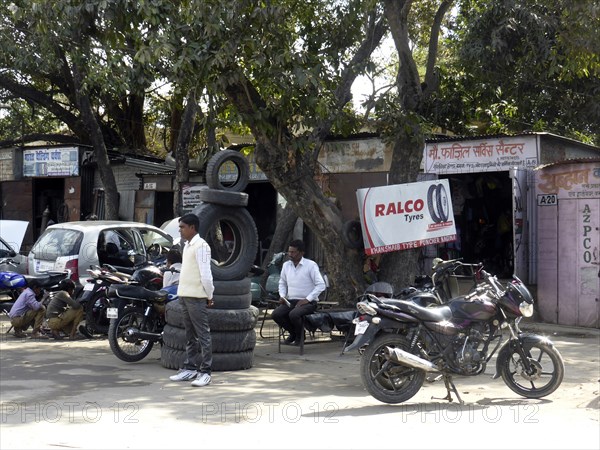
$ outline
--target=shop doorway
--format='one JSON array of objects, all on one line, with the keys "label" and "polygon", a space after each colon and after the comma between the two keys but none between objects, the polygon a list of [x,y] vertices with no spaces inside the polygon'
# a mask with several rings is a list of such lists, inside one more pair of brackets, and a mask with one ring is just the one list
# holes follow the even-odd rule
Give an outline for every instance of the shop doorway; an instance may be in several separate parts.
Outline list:
[{"label": "shop doorway", "polygon": [[446,259],[463,258],[464,262],[474,263],[483,262],[487,271],[502,278],[510,278],[515,270],[514,264],[515,260],[513,218],[513,180],[508,171],[467,174],[440,175],[440,179],[447,178],[450,184],[453,208],[458,240],[439,247],[438,256]]},{"label": "shop doorway", "polygon": [[64,178],[56,178],[49,177],[45,178],[33,178],[33,220],[34,236],[36,240],[43,230],[41,229],[44,219],[44,212],[48,208],[45,224],[47,225],[64,221],[64,211],[65,207],[64,192],[65,181]]}]

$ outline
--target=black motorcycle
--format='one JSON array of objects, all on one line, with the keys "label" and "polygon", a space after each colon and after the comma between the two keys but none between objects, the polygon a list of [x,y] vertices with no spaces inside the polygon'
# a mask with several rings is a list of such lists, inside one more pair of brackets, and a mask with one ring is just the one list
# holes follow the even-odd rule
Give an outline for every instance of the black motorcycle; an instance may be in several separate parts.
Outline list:
[{"label": "black motorcycle", "polygon": [[[385,403],[401,403],[413,397],[420,389],[429,373],[434,375],[433,381],[443,378],[447,391],[446,400],[452,401],[452,392],[463,403],[452,380],[453,375],[472,376],[484,373],[487,364],[498,349],[495,378],[501,377],[507,386],[516,393],[527,398],[541,398],[554,392],[561,384],[564,374],[564,364],[560,353],[546,337],[521,332],[518,325],[521,319],[533,315],[533,297],[523,283],[516,277],[504,285],[484,270],[480,270],[481,280],[470,294],[459,296],[441,305],[421,306],[409,300],[396,300],[393,305],[371,294],[365,294],[357,305],[359,316],[355,320],[355,340],[344,349],[344,353],[357,349],[362,353],[360,367],[362,382],[369,393],[375,398]],[[509,331],[508,339],[504,341],[503,330]]]},{"label": "black motorcycle", "polygon": [[91,334],[107,334],[109,330],[110,322],[106,315],[106,311],[109,306],[108,294],[108,288],[113,285],[122,285],[129,284],[140,285],[152,290],[159,290],[162,286],[162,272],[156,266],[150,265],[138,269],[131,275],[126,273],[120,272],[114,267],[105,263],[102,267],[95,266],[87,271],[90,275],[76,299],[84,307],[86,328],[87,332]]},{"label": "black motorcycle", "polygon": [[153,291],[140,286],[130,285],[114,285],[109,287],[108,292],[110,306],[107,310],[107,314],[110,319],[110,324],[108,332],[108,338],[111,350],[118,358],[126,362],[136,362],[145,358],[151,351],[155,343],[162,343],[162,334],[165,323],[165,304],[175,297],[165,290]]}]

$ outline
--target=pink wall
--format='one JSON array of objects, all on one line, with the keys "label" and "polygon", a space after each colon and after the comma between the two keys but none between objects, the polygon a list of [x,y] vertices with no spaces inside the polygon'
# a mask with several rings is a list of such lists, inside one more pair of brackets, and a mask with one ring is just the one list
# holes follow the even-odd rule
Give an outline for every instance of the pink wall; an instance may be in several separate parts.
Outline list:
[{"label": "pink wall", "polygon": [[[570,325],[600,328],[600,160],[587,163],[563,163],[551,165],[536,172],[536,193],[538,198],[536,235],[538,252],[538,310],[542,321]],[[539,201],[541,195],[556,195],[556,202]]]}]

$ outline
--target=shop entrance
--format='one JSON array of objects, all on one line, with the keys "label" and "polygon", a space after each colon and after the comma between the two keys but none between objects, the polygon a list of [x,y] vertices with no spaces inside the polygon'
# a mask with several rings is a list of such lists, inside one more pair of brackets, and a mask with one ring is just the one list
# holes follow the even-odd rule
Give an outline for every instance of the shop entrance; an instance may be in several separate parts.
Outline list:
[{"label": "shop entrance", "polygon": [[438,247],[438,256],[446,259],[463,258],[464,262],[474,263],[483,262],[487,271],[503,278],[511,277],[514,271],[513,216],[513,182],[508,171],[465,174],[439,175],[440,179],[445,178],[449,180],[452,196],[452,202],[458,240]]}]

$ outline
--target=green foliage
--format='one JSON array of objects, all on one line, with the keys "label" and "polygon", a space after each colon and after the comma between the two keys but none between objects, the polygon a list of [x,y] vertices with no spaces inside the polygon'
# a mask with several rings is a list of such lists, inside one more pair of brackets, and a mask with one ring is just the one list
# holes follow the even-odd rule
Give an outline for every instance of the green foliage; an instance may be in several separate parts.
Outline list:
[{"label": "green foliage", "polygon": [[456,57],[444,73],[442,96],[450,99],[464,98],[463,106],[447,117],[446,123],[450,130],[453,122],[458,124],[457,130],[465,130],[465,124],[476,124],[475,132],[517,132],[525,130],[544,130],[588,141],[600,143],[600,10],[594,3],[583,0],[507,0],[500,2],[489,0],[463,0],[451,41]]}]

